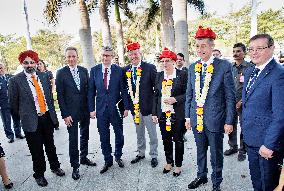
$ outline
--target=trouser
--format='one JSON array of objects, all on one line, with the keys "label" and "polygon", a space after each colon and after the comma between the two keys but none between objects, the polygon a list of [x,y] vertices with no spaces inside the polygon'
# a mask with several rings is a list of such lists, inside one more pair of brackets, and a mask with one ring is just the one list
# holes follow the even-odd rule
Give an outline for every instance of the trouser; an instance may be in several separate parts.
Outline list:
[{"label": "trouser", "polygon": [[157,158],[158,154],[158,149],[157,151],[158,146],[158,142],[157,135],[156,126],[153,122],[152,119],[152,115],[144,116],[140,113],[140,121],[139,125],[134,125],[136,126],[137,140],[137,149],[139,153],[138,155],[141,156],[145,156],[146,144],[145,132],[145,128],[147,128],[148,133],[150,141],[150,150],[149,154],[151,157],[152,158]]},{"label": "trouser", "polygon": [[86,158],[88,154],[88,149],[89,133],[89,129],[90,119],[88,118],[87,118],[80,120],[81,121],[75,120],[73,121],[72,125],[73,126],[67,127],[69,135],[69,154],[71,167],[75,168],[79,168],[79,159],[78,140],[78,129],[80,129],[80,159],[82,160],[86,159]]},{"label": "trouser", "polygon": [[[229,137],[228,143],[231,149],[238,149],[237,138],[237,127],[238,121],[242,121],[240,120],[241,118],[241,113],[238,113],[238,115],[236,115],[235,120],[235,124],[234,124],[232,133],[231,133],[228,135]],[[239,153],[245,154],[246,152],[245,144],[244,143],[242,131],[240,133],[240,142]],[[241,127],[241,124],[240,125]]]},{"label": "trouser", "polygon": [[26,138],[27,143],[32,157],[33,164],[34,178],[38,178],[44,176],[44,172],[46,171],[46,164],[43,147],[44,144],[46,154],[50,165],[50,169],[53,170],[60,168],[60,164],[56,153],[56,148],[54,144],[54,139],[53,135],[54,129],[54,125],[50,117],[49,112],[45,112],[47,113],[43,115],[38,117],[38,126],[35,132],[28,132],[24,131]]},{"label": "trouser", "polygon": [[175,115],[172,116],[171,125],[171,131],[167,131],[166,128],[166,121],[165,114],[163,113],[159,120],[159,124],[162,136],[164,148],[167,164],[174,164],[173,155],[173,140],[175,143],[175,163],[176,167],[181,167],[182,165],[184,150],[184,144],[183,135],[185,127],[184,124],[185,124],[185,120],[175,119]]},{"label": "trouser", "polygon": [[20,119],[15,116],[12,115],[14,132],[13,132],[11,126],[11,115],[10,108],[1,108],[1,118],[3,123],[4,129],[5,134],[8,139],[13,139],[14,137],[14,133],[15,131],[15,135],[16,137],[22,134],[21,133]]},{"label": "trouser", "polygon": [[104,156],[105,163],[110,164],[114,163],[113,162],[112,149],[110,142],[110,123],[113,127],[113,128],[115,136],[115,150],[114,155],[116,159],[120,159],[122,155],[122,151],[124,144],[124,139],[123,130],[122,119],[117,109],[113,112],[110,112],[108,107],[107,106],[104,112],[103,115],[98,115],[97,118],[97,125],[100,137],[101,146],[102,152]]}]

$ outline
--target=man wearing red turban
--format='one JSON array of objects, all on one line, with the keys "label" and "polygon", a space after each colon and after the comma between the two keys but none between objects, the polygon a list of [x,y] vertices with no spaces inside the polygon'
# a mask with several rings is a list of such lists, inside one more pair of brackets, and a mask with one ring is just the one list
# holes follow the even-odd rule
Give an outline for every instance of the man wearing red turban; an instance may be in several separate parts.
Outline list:
[{"label": "man wearing red turban", "polygon": [[157,137],[156,126],[152,120],[152,101],[148,101],[153,99],[154,93],[154,89],[156,73],[156,67],[153,65],[142,60],[142,55],[140,51],[140,44],[137,42],[128,41],[127,45],[126,45],[130,62],[132,63],[125,67],[129,93],[130,95],[130,105],[131,111],[134,117],[135,126],[136,126],[138,154],[131,162],[132,164],[136,163],[145,158],[146,143],[145,134],[145,128],[147,128],[150,140],[150,150],[149,154],[151,157],[151,165],[154,169],[158,164],[158,160],[157,159],[158,153],[157,149],[158,145],[158,141]]},{"label": "man wearing red turban", "polygon": [[222,181],[223,157],[223,142],[224,132],[228,134],[232,132],[235,113],[235,92],[234,83],[231,70],[231,65],[228,61],[213,57],[212,53],[214,48],[214,41],[217,35],[209,28],[204,28],[200,26],[195,36],[195,44],[197,55],[199,56],[199,60],[189,66],[189,76],[186,95],[185,112],[186,122],[185,124],[188,129],[192,128],[197,148],[197,166],[198,164],[197,178],[191,182],[188,186],[189,189],[194,189],[208,182],[207,175],[207,152],[209,146],[210,148],[210,153],[212,172],[211,178],[213,185],[213,191],[220,191],[220,185]]},{"label": "man wearing red turban", "polygon": [[[11,111],[15,116],[19,116],[21,121],[23,130],[25,134],[27,143],[32,157],[34,174],[33,175],[38,185],[42,187],[46,187],[48,183],[44,176],[46,169],[46,165],[44,151],[45,150],[50,166],[52,172],[59,176],[63,176],[65,175],[64,171],[60,168],[60,164],[56,152],[56,148],[54,144],[54,139],[53,135],[54,131],[54,127],[58,122],[51,94],[51,85],[47,82],[49,81],[47,77],[44,73],[37,71],[36,73],[36,65],[39,60],[37,53],[31,50],[26,50],[28,51],[21,52],[18,58],[19,61],[25,70],[11,78],[9,82],[9,99],[11,107]],[[43,151],[43,144],[45,148]]]}]

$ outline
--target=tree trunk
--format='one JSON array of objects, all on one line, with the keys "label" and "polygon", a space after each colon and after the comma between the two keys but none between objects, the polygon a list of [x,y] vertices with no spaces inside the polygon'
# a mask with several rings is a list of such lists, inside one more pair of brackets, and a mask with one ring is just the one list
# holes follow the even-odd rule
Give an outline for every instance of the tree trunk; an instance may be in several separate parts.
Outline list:
[{"label": "tree trunk", "polygon": [[109,20],[107,2],[106,0],[100,0],[100,4],[99,11],[101,19],[102,27],[102,32],[103,46],[111,46],[112,48],[112,42],[110,29]]},{"label": "tree trunk", "polygon": [[174,50],[174,24],[172,14],[173,16],[172,4],[172,0],[161,0],[161,14],[162,32],[162,43],[163,47],[166,47],[172,50]]},{"label": "tree trunk", "polygon": [[79,30],[80,42],[82,50],[83,56],[83,62],[89,71],[92,67],[93,67],[95,62],[94,57],[92,43],[92,39],[90,23],[89,15],[86,5],[85,0],[77,0],[78,6],[79,6],[81,21],[81,27]]},{"label": "tree trunk", "polygon": [[116,20],[116,25],[117,41],[117,51],[119,59],[119,63],[123,66],[125,65],[125,61],[124,56],[125,52],[124,47],[124,42],[123,33],[122,24],[121,20],[119,7],[118,4],[118,0],[114,0],[114,4]]},{"label": "tree trunk", "polygon": [[182,53],[184,54],[186,63],[188,63],[188,33],[187,14],[187,0],[172,0],[173,8],[173,16],[175,23],[175,41],[176,53]]},{"label": "tree trunk", "polygon": [[24,11],[23,13],[25,18],[26,24],[26,35],[25,35],[27,46],[27,50],[32,50],[32,45],[30,33],[29,24],[28,15],[26,3],[26,0],[23,0]]},{"label": "tree trunk", "polygon": [[251,26],[250,37],[251,37],[257,34],[257,0],[252,0],[251,11]]}]

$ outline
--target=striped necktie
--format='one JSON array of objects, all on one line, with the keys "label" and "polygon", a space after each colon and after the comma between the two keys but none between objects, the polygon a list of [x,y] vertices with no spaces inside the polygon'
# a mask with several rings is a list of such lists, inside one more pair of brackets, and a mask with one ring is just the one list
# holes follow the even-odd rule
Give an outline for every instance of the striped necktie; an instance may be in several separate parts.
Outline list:
[{"label": "striped necktie", "polygon": [[250,80],[246,88],[246,93],[249,93],[250,90],[254,84],[258,76],[258,74],[260,70],[259,68],[255,68],[251,74],[250,76]]}]

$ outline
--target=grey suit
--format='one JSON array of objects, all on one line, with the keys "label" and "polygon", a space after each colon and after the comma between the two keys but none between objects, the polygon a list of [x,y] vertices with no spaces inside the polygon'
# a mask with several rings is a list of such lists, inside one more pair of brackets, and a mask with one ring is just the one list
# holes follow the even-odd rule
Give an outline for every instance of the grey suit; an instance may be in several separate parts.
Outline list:
[{"label": "grey suit", "polygon": [[44,176],[44,172],[46,171],[46,165],[43,147],[43,144],[45,147],[45,151],[49,161],[51,170],[55,170],[61,167],[57,156],[53,138],[54,126],[58,122],[52,99],[49,79],[45,73],[37,72],[38,80],[41,84],[48,111],[42,115],[38,115],[35,104],[34,98],[27,78],[25,73],[21,72],[9,80],[9,89],[8,91],[10,104],[11,106],[11,111],[14,115],[19,116],[22,123],[22,127],[24,131],[29,149],[32,156],[34,175],[33,175],[36,179]]}]

